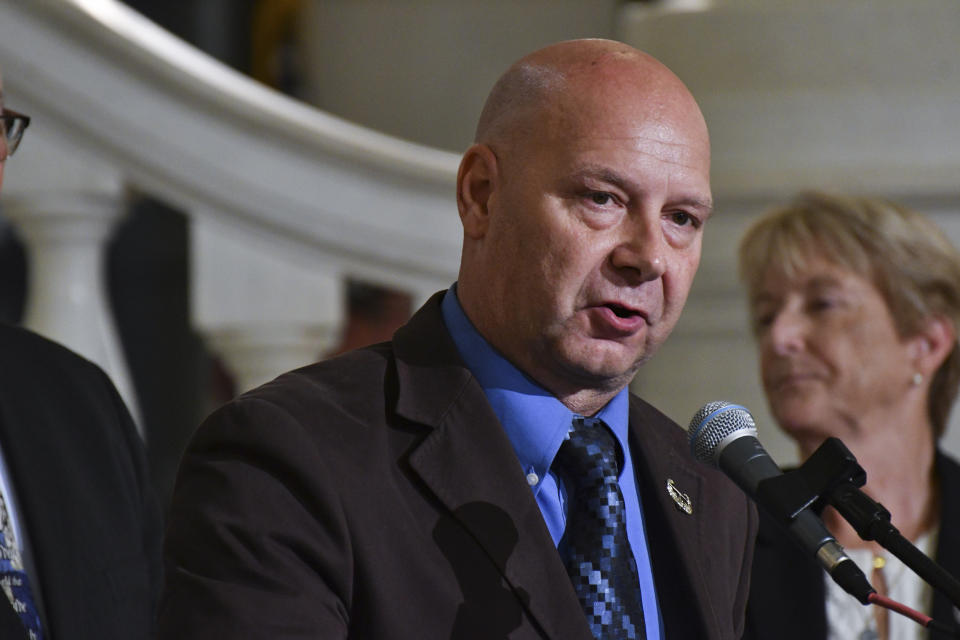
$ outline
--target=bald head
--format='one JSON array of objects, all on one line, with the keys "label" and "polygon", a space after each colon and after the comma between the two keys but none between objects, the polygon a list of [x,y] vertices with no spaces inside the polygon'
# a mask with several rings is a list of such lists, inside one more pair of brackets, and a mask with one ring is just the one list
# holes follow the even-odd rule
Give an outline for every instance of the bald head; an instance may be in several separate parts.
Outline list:
[{"label": "bald head", "polygon": [[673,73],[653,58],[624,44],[603,40],[579,40],[555,44],[528,55],[512,66],[494,86],[478,124],[475,143],[464,154],[457,177],[457,201],[465,236],[456,293],[465,312],[482,335],[509,360],[577,413],[589,416],[627,385],[639,366],[654,353],[676,324],[699,261],[702,227],[710,214],[709,143],[704,119],[688,90]]},{"label": "bald head", "polygon": [[664,117],[669,110],[671,117],[684,119],[689,126],[706,140],[706,127],[699,109],[686,87],[667,67],[651,56],[623,43],[600,39],[586,39],[560,42],[536,51],[517,61],[501,76],[492,89],[482,111],[475,134],[475,142],[486,144],[502,144],[545,129],[554,131],[567,125],[566,118],[579,115],[599,102],[609,105],[611,99],[645,106],[648,116],[654,119]]}]

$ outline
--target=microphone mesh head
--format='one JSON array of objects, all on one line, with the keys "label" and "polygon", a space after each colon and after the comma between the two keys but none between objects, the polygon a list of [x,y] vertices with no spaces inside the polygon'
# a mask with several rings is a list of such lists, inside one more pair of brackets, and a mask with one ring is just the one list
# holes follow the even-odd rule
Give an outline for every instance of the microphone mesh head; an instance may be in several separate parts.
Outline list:
[{"label": "microphone mesh head", "polygon": [[692,418],[688,429],[691,451],[696,460],[709,464],[714,464],[720,453],[721,445],[730,435],[740,431],[745,431],[750,435],[756,436],[757,432],[753,417],[745,407],[724,401],[716,401],[705,404]]}]

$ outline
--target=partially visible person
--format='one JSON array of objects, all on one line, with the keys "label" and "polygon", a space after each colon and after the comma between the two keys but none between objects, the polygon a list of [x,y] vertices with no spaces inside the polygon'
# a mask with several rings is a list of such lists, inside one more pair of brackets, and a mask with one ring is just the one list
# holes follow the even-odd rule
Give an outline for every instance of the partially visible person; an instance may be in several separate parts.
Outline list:
[{"label": "partially visible person", "polygon": [[[134,640],[151,637],[159,579],[160,514],[150,489],[143,447],[127,410],[109,379],[98,367],[65,348],[21,328],[0,324],[0,637],[4,640]],[[30,119],[3,107],[0,141],[0,183],[5,162],[15,149]]]},{"label": "partially visible person", "polygon": [[354,281],[347,285],[347,318],[339,343],[324,357],[331,357],[345,353],[354,349],[389,340],[395,331],[409,319],[411,314],[411,299],[408,294],[385,287]]},{"label": "partially visible person", "polygon": [[[960,376],[957,329],[960,318],[960,252],[927,217],[883,199],[812,193],[802,197],[754,222],[740,246],[740,271],[749,293],[750,314],[758,347],[763,386],[774,420],[797,445],[804,460],[830,435],[844,441],[867,473],[866,492],[886,507],[900,532],[954,575],[960,575],[960,466],[936,448],[957,393]],[[834,584],[825,573],[782,536],[775,523],[762,516],[753,569],[745,639],[833,640],[937,638],[910,620],[875,606],[865,607]],[[829,506],[823,514],[824,522],[880,592],[948,624],[955,621],[952,604],[875,543],[865,543],[839,514]]]},{"label": "partially visible person", "polygon": [[736,640],[742,630],[756,513],[746,496],[720,473],[692,459],[684,430],[627,389],[634,374],[668,337],[680,315],[699,262],[704,226],[712,213],[707,126],[692,96],[675,75],[654,58],[619,42],[582,39],[550,45],[519,60],[496,82],[479,119],[475,140],[461,160],[456,191],[464,234],[458,282],[433,297],[387,341],[285,374],[220,408],[200,427],[182,460],[166,533],[160,638],[305,639],[581,640],[602,638]]}]

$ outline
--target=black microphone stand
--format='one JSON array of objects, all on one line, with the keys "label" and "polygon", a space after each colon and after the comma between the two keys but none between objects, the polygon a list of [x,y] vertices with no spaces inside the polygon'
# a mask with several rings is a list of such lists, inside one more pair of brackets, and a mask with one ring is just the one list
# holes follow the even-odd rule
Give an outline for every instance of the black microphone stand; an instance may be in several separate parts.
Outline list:
[{"label": "black microphone stand", "polygon": [[888,550],[924,580],[949,598],[955,606],[960,607],[960,582],[906,539],[890,521],[891,516],[888,510],[865,494],[857,487],[848,483],[843,483],[833,489],[827,497],[828,501],[854,528],[862,539],[868,541],[875,540],[883,547]]},{"label": "black microphone stand", "polygon": [[863,540],[877,542],[899,559],[920,577],[949,598],[954,605],[960,608],[960,582],[917,548],[892,525],[890,512],[859,489],[866,483],[866,473],[846,446],[838,438],[828,438],[799,468],[760,482],[757,492],[767,505],[776,505],[772,515],[784,523],[805,508],[810,507],[819,513],[828,504],[834,507],[853,527]]}]

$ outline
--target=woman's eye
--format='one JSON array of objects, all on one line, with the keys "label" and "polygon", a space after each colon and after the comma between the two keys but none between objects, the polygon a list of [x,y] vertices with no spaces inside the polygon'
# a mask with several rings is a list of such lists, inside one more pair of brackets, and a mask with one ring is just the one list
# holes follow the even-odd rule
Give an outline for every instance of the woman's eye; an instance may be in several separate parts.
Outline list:
[{"label": "woman's eye", "polygon": [[764,329],[768,327],[772,324],[774,318],[773,314],[766,313],[754,317],[753,323],[755,330]]},{"label": "woman's eye", "polygon": [[809,304],[809,308],[814,311],[821,311],[829,309],[836,306],[836,302],[830,298],[817,298],[812,300]]}]

